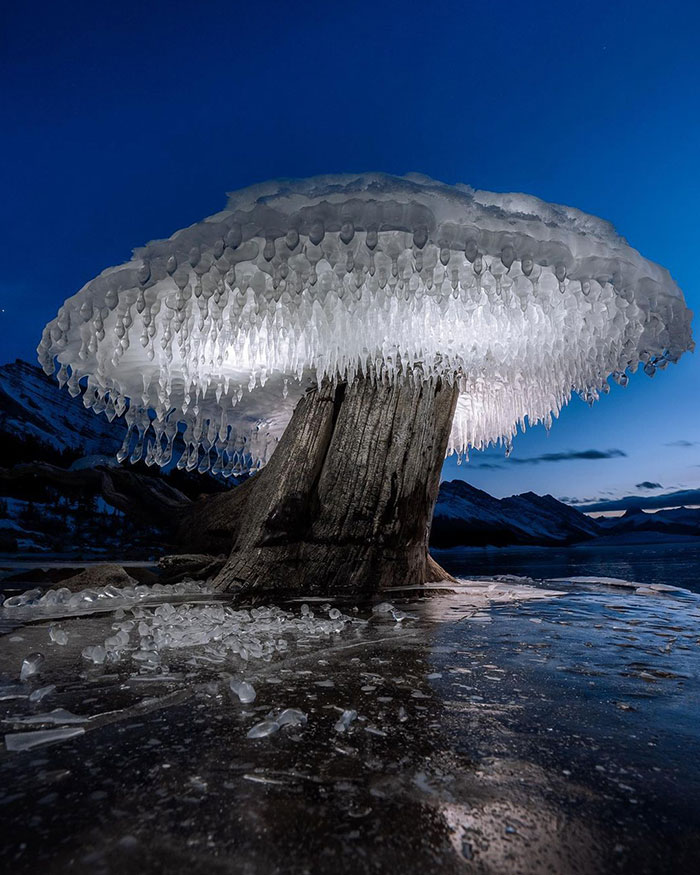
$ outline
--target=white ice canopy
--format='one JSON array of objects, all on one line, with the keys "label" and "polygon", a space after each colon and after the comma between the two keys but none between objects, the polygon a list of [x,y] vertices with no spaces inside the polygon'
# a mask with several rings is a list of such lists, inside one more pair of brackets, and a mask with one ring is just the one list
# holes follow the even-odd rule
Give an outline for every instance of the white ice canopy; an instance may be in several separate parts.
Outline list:
[{"label": "white ice canopy", "polygon": [[124,413],[130,428],[120,457],[164,466],[172,460],[173,438],[182,422],[186,447],[179,466],[232,474],[265,463],[301,394],[310,382],[366,374],[378,379],[457,379],[460,395],[448,450],[460,452],[500,441],[509,444],[519,425],[550,422],[575,391],[592,401],[608,389],[609,376],[624,384],[640,364],[649,376],[691,348],[690,312],[669,273],[631,248],[609,223],[572,208],[549,204],[531,196],[477,191],[465,185],[450,186],[419,175],[348,174],[269,182],[233,193],[225,210],[136,251],[128,263],[108,269],[67,300],[44,332],[37,354],[47,373],[55,372],[75,395],[86,377],[85,404],[111,418]]}]

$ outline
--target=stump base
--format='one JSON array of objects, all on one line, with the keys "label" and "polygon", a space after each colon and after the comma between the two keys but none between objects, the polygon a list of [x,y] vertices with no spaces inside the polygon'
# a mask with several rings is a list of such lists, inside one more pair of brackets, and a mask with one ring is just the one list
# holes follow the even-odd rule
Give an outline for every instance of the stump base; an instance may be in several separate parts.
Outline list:
[{"label": "stump base", "polygon": [[[458,390],[441,381],[416,384],[407,380],[389,384],[359,378],[351,384],[326,385],[308,392],[301,400],[269,464],[243,490],[237,501],[239,518],[229,559],[214,581],[217,589],[242,593],[253,591],[360,594],[374,592],[386,587],[419,584],[449,577],[427,554],[429,530]],[[221,498],[219,513],[225,512],[226,502]]]}]

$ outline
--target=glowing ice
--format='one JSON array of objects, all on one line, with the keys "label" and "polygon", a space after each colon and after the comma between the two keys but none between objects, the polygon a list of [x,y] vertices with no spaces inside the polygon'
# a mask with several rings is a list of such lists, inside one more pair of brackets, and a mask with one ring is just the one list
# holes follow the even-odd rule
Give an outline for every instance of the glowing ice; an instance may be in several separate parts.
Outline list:
[{"label": "glowing ice", "polygon": [[302,392],[313,380],[348,378],[362,372],[378,379],[457,379],[460,394],[448,451],[509,441],[524,422],[548,424],[575,391],[591,402],[609,389],[609,376],[624,384],[640,365],[650,377],[691,347],[690,315],[680,291],[666,270],[646,260],[600,218],[521,194],[498,194],[440,183],[419,175],[359,174],[264,183],[232,194],[225,210],[140,250],[124,265],[108,269],[68,300],[45,330],[38,351],[40,363],[76,396],[85,377],[84,404],[111,419],[124,413],[129,429],[119,457],[163,466],[172,460],[174,434],[182,422],[186,447],[178,466],[230,475],[265,463]]}]

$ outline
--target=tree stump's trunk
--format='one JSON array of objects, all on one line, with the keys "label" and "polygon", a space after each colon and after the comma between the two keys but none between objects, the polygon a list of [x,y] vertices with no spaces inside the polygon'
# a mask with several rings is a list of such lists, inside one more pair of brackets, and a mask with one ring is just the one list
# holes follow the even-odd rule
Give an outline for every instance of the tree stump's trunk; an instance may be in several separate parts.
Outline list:
[{"label": "tree stump's trunk", "polygon": [[[449,577],[428,555],[428,535],[439,484],[439,478],[457,398],[457,389],[440,381],[415,384],[407,380],[389,384],[359,378],[353,382],[309,391],[300,401],[268,465],[245,487],[237,503],[238,519],[230,557],[215,581],[215,587],[227,591],[299,591],[310,594],[371,592],[391,586],[420,584]],[[204,527],[211,530],[211,499],[202,508]],[[231,501],[222,498],[220,511],[224,512]]]}]

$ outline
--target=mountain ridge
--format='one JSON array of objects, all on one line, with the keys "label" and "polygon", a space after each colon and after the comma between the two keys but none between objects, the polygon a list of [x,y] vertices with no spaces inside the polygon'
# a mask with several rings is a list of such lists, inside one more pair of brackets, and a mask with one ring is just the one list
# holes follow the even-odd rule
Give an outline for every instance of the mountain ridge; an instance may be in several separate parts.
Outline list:
[{"label": "mountain ridge", "polygon": [[496,498],[462,480],[442,481],[434,513],[431,534],[431,545],[438,547],[494,545],[503,546],[515,544],[530,545],[568,544],[590,539],[603,534],[600,526],[593,520],[549,495],[541,496],[531,491],[501,499]]}]

